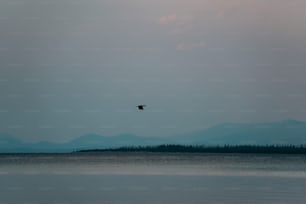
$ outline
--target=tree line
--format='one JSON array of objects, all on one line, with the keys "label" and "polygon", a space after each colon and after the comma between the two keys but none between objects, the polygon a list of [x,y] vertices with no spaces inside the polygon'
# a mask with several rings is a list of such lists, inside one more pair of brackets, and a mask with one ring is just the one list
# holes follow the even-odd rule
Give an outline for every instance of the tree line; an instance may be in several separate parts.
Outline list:
[{"label": "tree line", "polygon": [[253,153],[276,154],[306,154],[306,145],[298,145],[300,146],[294,145],[230,145],[216,146],[194,145],[184,145],[166,144],[161,145],[151,146],[130,146],[114,148],[92,149],[84,150],[80,150],[77,152],[155,152],[176,153],[174,152],[181,153]]}]

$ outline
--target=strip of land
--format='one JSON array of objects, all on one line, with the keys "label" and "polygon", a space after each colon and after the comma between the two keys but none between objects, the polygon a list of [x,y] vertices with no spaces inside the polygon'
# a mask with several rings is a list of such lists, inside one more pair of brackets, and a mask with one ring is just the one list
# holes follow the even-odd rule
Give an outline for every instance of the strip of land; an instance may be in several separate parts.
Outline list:
[{"label": "strip of land", "polygon": [[148,146],[139,146],[121,147],[115,148],[93,149],[89,149],[79,150],[76,152],[163,152],[194,153],[253,153],[276,154],[306,154],[306,145],[295,146],[293,145],[282,146],[270,145],[265,146],[247,145],[237,145],[233,146],[229,145],[219,146],[206,146],[202,145],[194,146],[180,145],[164,144],[166,145]]}]

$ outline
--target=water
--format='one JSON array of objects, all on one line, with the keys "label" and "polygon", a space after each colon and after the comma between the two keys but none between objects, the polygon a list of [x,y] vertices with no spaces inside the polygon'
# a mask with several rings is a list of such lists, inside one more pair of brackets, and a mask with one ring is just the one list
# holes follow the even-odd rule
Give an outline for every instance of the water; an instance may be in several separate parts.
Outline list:
[{"label": "water", "polygon": [[0,155],[0,204],[24,204],[36,203],[57,204],[98,204],[102,203],[109,204],[113,203],[128,204],[158,204],[165,203],[169,204],[236,203],[306,203],[306,156],[300,155],[267,155],[245,154],[187,154],[131,153],[105,153],[95,154],[83,153],[80,154],[5,155]]}]

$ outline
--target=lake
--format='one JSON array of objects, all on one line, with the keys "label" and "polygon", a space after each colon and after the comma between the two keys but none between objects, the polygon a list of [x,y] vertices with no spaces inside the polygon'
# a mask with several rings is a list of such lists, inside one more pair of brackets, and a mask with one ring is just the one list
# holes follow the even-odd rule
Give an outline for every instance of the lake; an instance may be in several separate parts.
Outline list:
[{"label": "lake", "polygon": [[276,155],[254,154],[211,154],[167,153],[103,153],[43,154],[0,154],[0,204],[32,204],[36,203],[55,204],[70,204],[74,203],[83,204],[110,204],[114,203],[127,204],[171,204],[238,203],[306,203],[306,155]]}]

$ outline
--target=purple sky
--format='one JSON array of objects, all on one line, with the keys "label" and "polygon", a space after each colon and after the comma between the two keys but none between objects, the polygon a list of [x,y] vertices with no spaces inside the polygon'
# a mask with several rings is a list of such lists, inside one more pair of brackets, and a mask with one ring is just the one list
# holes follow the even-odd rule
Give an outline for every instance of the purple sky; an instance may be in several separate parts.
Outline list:
[{"label": "purple sky", "polygon": [[[36,140],[65,141],[87,133],[110,135],[129,133],[146,136],[159,136],[199,130],[224,122],[262,122],[289,119],[306,120],[306,98],[305,94],[306,78],[306,1],[302,0],[224,0],[218,1],[196,0],[103,0],[99,1],[93,0],[26,0],[22,1],[11,0],[0,2],[0,128],[0,132],[9,133],[23,139]],[[147,110],[140,112],[135,110],[137,104],[147,104]]]}]

